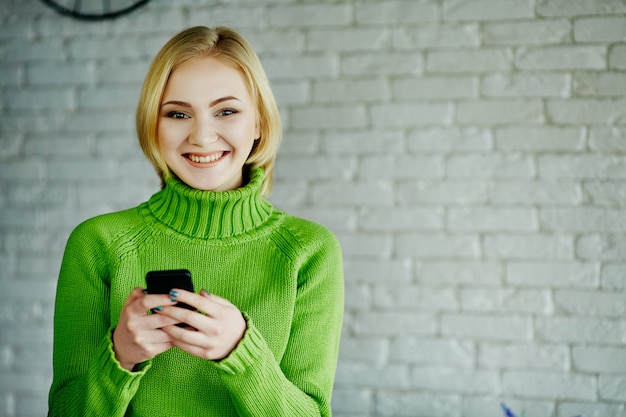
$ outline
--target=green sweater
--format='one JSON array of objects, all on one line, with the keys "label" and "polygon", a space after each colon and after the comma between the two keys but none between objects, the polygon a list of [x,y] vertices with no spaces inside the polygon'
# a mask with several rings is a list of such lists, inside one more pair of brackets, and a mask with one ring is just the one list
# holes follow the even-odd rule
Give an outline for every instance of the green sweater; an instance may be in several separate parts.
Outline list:
[{"label": "green sweater", "polygon": [[[174,179],[167,180],[166,187],[136,208],[95,217],[79,225],[68,240],[58,282],[54,321],[53,380],[49,397],[49,415],[53,417],[120,417],[124,416],[159,417],[260,416],[264,417],[331,416],[330,404],[336,366],[343,314],[343,272],[340,246],[333,234],[321,226],[274,209],[259,193],[264,171],[257,168],[246,186],[236,190],[218,193],[195,190]],[[112,345],[112,333],[119,319],[124,302],[134,287],[145,287],[145,275],[149,270],[190,269],[197,292],[202,288],[229,300],[241,310],[247,321],[247,329],[242,339],[229,356],[220,361],[207,361],[173,348],[140,365],[132,372],[125,370],[116,360]]]}]

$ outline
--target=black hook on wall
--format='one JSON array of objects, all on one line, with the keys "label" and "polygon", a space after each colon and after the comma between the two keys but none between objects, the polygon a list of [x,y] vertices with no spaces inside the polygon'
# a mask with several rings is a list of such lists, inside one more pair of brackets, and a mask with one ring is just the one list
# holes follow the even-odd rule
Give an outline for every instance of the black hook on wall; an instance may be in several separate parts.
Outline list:
[{"label": "black hook on wall", "polygon": [[[109,19],[113,19],[125,15],[146,4],[152,0],[130,0],[125,2],[115,1],[115,5],[111,5],[111,0],[95,0],[88,2],[90,7],[84,7],[83,0],[74,0],[72,5],[65,5],[73,1],[50,0],[40,0],[45,4],[53,9],[60,14],[81,20],[92,21],[99,21]],[[94,7],[93,3],[100,3]]]}]

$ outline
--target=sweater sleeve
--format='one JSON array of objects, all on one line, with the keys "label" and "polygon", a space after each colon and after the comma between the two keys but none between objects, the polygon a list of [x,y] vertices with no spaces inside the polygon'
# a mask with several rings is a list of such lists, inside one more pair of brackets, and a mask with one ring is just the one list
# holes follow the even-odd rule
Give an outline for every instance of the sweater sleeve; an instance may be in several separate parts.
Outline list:
[{"label": "sweater sleeve", "polygon": [[76,416],[124,416],[129,403],[137,390],[141,377],[149,367],[149,362],[138,372],[130,372],[122,368],[114,357],[109,316],[109,286],[107,282],[106,245],[89,225],[81,224],[70,236],[65,251],[57,286],[54,321],[53,366],[53,380],[49,395],[49,417]]},{"label": "sweater sleeve", "polygon": [[285,416],[294,417],[331,416],[331,398],[336,368],[343,315],[344,297],[342,256],[339,244],[334,236],[328,232],[324,238],[315,242],[314,247],[304,250],[304,260],[299,268],[298,285],[293,320],[287,349],[279,364],[252,320],[248,319],[248,329],[239,345],[229,356],[216,364],[221,374],[222,380],[229,390],[238,412],[241,417],[266,416]]}]

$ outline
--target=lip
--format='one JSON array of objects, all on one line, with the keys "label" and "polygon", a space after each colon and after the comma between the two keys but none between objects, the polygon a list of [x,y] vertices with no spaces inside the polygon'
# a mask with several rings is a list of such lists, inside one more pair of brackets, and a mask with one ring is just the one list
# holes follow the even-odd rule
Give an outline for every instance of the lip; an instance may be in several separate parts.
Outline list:
[{"label": "lip", "polygon": [[226,151],[217,151],[219,152],[205,153],[188,153],[182,155],[191,165],[198,167],[209,167],[217,164],[225,158],[230,152]]}]

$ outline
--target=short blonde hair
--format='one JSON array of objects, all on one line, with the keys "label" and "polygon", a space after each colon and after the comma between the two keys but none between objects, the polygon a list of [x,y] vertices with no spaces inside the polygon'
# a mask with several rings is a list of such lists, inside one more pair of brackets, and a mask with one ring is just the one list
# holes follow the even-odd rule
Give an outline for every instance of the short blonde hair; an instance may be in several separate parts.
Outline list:
[{"label": "short blonde hair", "polygon": [[168,80],[175,69],[190,59],[198,57],[213,57],[238,70],[243,74],[257,109],[257,119],[260,129],[260,138],[256,142],[246,163],[252,169],[260,167],[265,170],[265,178],[261,190],[265,196],[271,192],[275,160],[282,134],[280,115],[269,81],[257,55],[247,40],[235,30],[225,27],[210,28],[202,26],[195,26],[180,32],[167,42],[158,53],[151,64],[142,87],[136,115],[136,129],[140,145],[145,155],[155,168],[158,174],[163,180],[173,175],[162,156],[158,136],[158,125],[161,102]]}]

